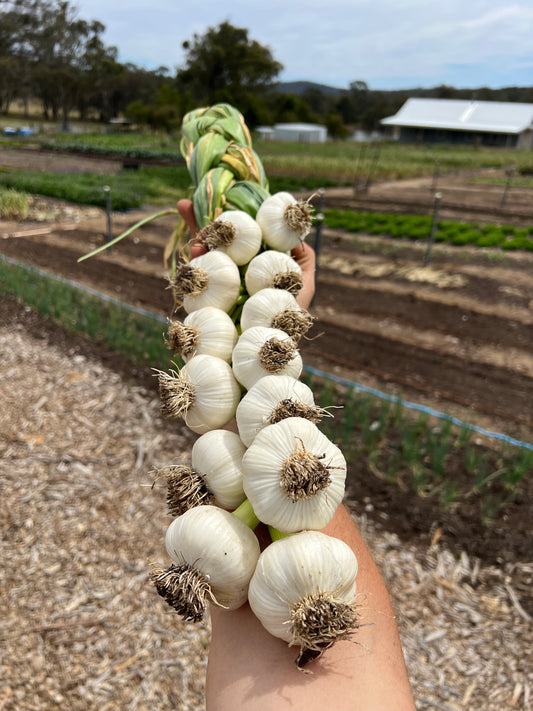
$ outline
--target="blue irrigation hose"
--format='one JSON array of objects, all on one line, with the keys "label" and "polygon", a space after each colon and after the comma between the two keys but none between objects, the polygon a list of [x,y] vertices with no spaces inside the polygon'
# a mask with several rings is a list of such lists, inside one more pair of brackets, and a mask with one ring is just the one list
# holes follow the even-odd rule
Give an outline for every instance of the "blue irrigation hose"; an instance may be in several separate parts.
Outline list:
[{"label": "blue irrigation hose", "polygon": [[[516,439],[502,433],[490,431],[472,424],[466,423],[455,417],[426,406],[404,400],[400,397],[388,394],[371,387],[320,370],[304,364],[303,371],[313,375],[352,388],[357,391],[369,394],[386,401],[400,404],[408,409],[420,412],[442,420],[448,421],[457,426],[472,431],[485,437],[498,440],[514,446],[533,451],[533,445]],[[76,289],[89,294],[105,302],[110,303],[138,315],[166,324],[168,320],[158,314],[145,310],[115,299],[84,285],[44,271],[36,267],[25,264],[1,254],[0,259],[10,264],[38,274],[42,276],[70,286]]]}]

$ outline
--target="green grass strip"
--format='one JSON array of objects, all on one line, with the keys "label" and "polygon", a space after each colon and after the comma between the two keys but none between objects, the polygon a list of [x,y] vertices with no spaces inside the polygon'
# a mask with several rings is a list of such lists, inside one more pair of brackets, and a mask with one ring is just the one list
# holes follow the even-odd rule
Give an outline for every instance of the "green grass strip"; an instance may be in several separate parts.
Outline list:
[{"label": "green grass strip", "polygon": [[113,211],[137,208],[147,203],[160,204],[172,204],[185,196],[190,185],[190,178],[186,167],[143,167],[136,170],[121,170],[115,175],[109,174],[101,175],[90,173],[58,173],[21,170],[0,172],[0,186],[28,193],[42,195],[75,203],[102,207],[106,207],[106,194],[103,188],[109,185]]},{"label": "green grass strip", "polygon": [[8,263],[0,258],[0,294],[13,296],[69,331],[88,334],[93,340],[104,344],[110,349],[127,357],[136,365],[146,364],[159,368],[169,367],[171,357],[162,337],[166,329],[164,324],[128,309],[113,300],[106,302],[64,281],[45,274],[39,270],[29,269],[23,266]]}]

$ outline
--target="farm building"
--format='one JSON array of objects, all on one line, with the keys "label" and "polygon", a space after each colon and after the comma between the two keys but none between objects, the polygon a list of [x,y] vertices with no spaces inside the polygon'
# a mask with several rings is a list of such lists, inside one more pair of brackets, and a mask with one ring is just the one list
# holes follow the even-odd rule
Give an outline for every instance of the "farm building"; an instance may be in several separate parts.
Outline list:
[{"label": "farm building", "polygon": [[392,128],[394,136],[402,142],[447,143],[499,146],[521,148],[533,148],[533,104],[507,102],[443,99],[409,98],[394,116],[387,117],[380,122],[383,126]]},{"label": "farm building", "polygon": [[279,123],[272,126],[263,126],[256,129],[258,135],[262,138],[273,140],[298,142],[305,143],[321,143],[327,141],[327,127],[318,124],[296,123]]}]

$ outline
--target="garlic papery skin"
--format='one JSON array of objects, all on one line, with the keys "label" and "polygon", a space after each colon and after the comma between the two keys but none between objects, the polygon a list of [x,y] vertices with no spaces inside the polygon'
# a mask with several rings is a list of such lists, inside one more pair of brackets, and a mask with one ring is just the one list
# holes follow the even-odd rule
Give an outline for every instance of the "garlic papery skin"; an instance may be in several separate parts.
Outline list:
[{"label": "garlic papery skin", "polygon": [[299,245],[312,230],[311,205],[307,202],[298,202],[289,192],[279,192],[264,200],[257,213],[256,220],[261,229],[263,239],[268,246],[279,251],[288,251]]},{"label": "garlic papery skin", "polygon": [[178,373],[172,370],[170,374],[158,371],[162,415],[175,419],[182,417],[189,428],[196,433],[200,434],[223,427],[234,417],[241,393],[240,387],[229,364],[221,359],[210,355],[196,355]]},{"label": "garlic papery skin", "polygon": [[300,658],[308,649],[315,652],[313,659],[340,639],[345,639],[355,632],[359,625],[357,613],[354,606],[356,595],[357,558],[351,548],[344,542],[316,531],[303,531],[273,542],[261,554],[250,583],[248,597],[251,609],[269,633],[301,649]]},{"label": "garlic papery skin", "polygon": [[230,363],[233,349],[238,339],[238,332],[231,318],[225,311],[211,306],[207,306],[188,314],[182,323],[178,321],[170,321],[168,336],[169,347],[182,357],[185,363],[195,355],[205,354],[215,356]]},{"label": "garlic papery skin", "polygon": [[167,571],[157,571],[158,575],[152,575],[158,591],[185,619],[198,621],[203,618],[207,604],[211,600],[229,610],[238,608],[246,602],[249,582],[256,566],[260,551],[258,540],[252,530],[235,516],[224,510],[213,506],[199,506],[189,510],[174,520],[167,529],[165,540],[166,549],[175,564]]},{"label": "garlic papery skin", "polygon": [[302,270],[298,263],[291,257],[283,252],[270,249],[254,257],[248,266],[245,276],[245,283],[248,294],[252,295],[264,288],[272,288],[283,289],[296,296],[302,287]]},{"label": "garlic papery skin", "polygon": [[190,313],[206,306],[211,306],[221,309],[226,312],[230,311],[237,301],[240,292],[241,280],[238,267],[229,256],[219,251],[211,251],[192,259],[189,263],[181,263],[176,269],[176,275],[171,284],[176,298],[181,301],[186,312]]},{"label": "garlic papery skin", "polygon": [[213,495],[219,505],[226,509],[232,510],[237,508],[246,498],[243,488],[242,459],[246,449],[240,438],[236,433],[226,430],[217,429],[206,433],[197,439],[192,448],[192,466],[194,470],[203,476],[207,488]]},{"label": "garlic papery skin", "polygon": [[256,382],[242,398],[237,408],[236,419],[240,438],[246,447],[249,447],[260,430],[269,425],[290,417],[303,417],[316,424],[322,417],[323,411],[315,405],[313,392],[306,384],[286,375],[273,376],[267,375]]},{"label": "garlic papery skin", "polygon": [[210,250],[216,249],[226,254],[239,266],[246,264],[257,254],[261,246],[262,238],[261,229],[255,220],[246,212],[239,210],[231,210],[222,213],[217,219],[204,227],[197,235],[197,239]]},{"label": "garlic papery skin", "polygon": [[302,359],[293,340],[284,332],[278,329],[257,326],[248,329],[241,335],[233,351],[232,360],[232,366],[235,377],[244,388],[249,389],[261,378],[267,375],[278,376],[283,374],[298,378],[303,368]]},{"label": "garlic papery skin", "polygon": [[306,529],[318,530],[324,528],[330,521],[343,498],[346,473],[346,462],[339,448],[334,444],[310,421],[299,417],[291,417],[266,427],[259,432],[243,457],[244,490],[258,518],[264,523],[286,533],[292,533]]},{"label": "garlic papery skin", "polygon": [[240,323],[243,332],[251,327],[258,326],[277,328],[284,331],[297,342],[308,331],[312,324],[312,318],[308,311],[299,306],[294,296],[287,291],[274,288],[266,288],[260,290],[246,300],[243,306]]}]

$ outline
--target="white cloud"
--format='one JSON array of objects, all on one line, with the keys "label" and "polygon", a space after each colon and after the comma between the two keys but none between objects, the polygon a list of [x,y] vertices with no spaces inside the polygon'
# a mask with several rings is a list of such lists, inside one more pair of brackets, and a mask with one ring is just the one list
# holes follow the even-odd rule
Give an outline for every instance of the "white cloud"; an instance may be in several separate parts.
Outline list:
[{"label": "white cloud", "polygon": [[270,47],[276,59],[284,64],[283,78],[312,80],[343,86],[356,79],[364,79],[372,86],[374,82],[407,80],[427,86],[447,82],[461,86],[465,75],[483,85],[492,86],[495,81],[513,83],[514,71],[521,82],[533,83],[533,75],[527,80],[527,67],[531,65],[531,32],[533,8],[519,3],[509,5],[501,0],[448,0],[445,4],[416,0],[312,0],[305,1],[276,0],[263,4],[252,3],[247,0],[228,0],[223,4],[208,0],[181,11],[175,0],[156,0],[148,4],[143,0],[131,0],[123,10],[107,0],[80,0],[77,5],[83,18],[101,20],[107,27],[105,42],[118,45],[121,61],[131,61],[153,68],[163,64],[173,68],[183,62],[182,42],[225,20],[248,29],[251,37]]}]

